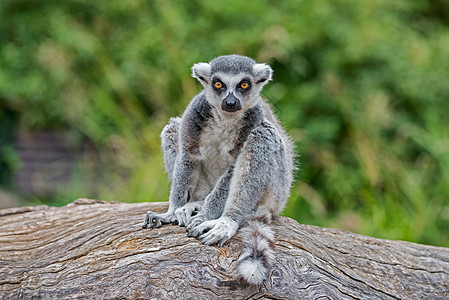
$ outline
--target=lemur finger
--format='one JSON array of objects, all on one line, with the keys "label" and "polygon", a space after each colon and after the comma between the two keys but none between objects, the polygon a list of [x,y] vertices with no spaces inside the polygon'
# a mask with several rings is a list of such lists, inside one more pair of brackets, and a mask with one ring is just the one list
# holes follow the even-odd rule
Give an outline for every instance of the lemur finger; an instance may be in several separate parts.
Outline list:
[{"label": "lemur finger", "polygon": [[185,227],[185,225],[190,218],[190,213],[191,213],[190,209],[184,209],[183,212],[182,217],[184,225]]},{"label": "lemur finger", "polygon": [[147,216],[146,216],[142,225],[142,228],[145,229],[147,228],[148,224],[148,220]]},{"label": "lemur finger", "polygon": [[153,217],[150,217],[149,220],[148,225],[147,229],[148,228],[152,229],[154,225],[153,222]]},{"label": "lemur finger", "polygon": [[187,220],[186,219],[185,211],[184,209],[179,213],[178,217],[179,223],[180,226],[184,227],[185,225]]},{"label": "lemur finger", "polygon": [[194,228],[190,231],[189,232],[189,236],[197,238],[198,237],[202,234],[206,233],[208,230],[208,228],[202,228],[199,226],[198,226]]},{"label": "lemur finger", "polygon": [[200,238],[204,244],[209,245],[215,244],[217,241],[221,239],[221,236],[212,232],[208,233],[207,233],[200,236]]},{"label": "lemur finger", "polygon": [[225,243],[227,239],[226,238],[222,238],[217,244],[218,247],[222,247],[224,243]]},{"label": "lemur finger", "polygon": [[197,229],[197,226],[191,226],[194,224],[190,224],[189,227],[186,227],[187,235],[190,237],[196,237],[200,234],[199,233]]},{"label": "lemur finger", "polygon": [[205,221],[201,218],[199,217],[195,217],[193,218],[192,218],[187,222],[186,227],[187,231],[191,231],[192,230],[199,225]]},{"label": "lemur finger", "polygon": [[162,222],[160,217],[155,217],[156,223],[156,228],[160,228],[162,226]]},{"label": "lemur finger", "polygon": [[200,223],[195,222],[195,218],[191,218],[187,223],[186,226],[186,230],[189,231],[199,224]]},{"label": "lemur finger", "polygon": [[183,226],[182,214],[180,210],[181,209],[177,209],[175,212],[176,220],[177,218],[179,226]]},{"label": "lemur finger", "polygon": [[195,229],[188,231],[187,235],[190,237],[194,237],[196,238],[200,235],[200,231],[199,233],[198,231],[195,227]]}]

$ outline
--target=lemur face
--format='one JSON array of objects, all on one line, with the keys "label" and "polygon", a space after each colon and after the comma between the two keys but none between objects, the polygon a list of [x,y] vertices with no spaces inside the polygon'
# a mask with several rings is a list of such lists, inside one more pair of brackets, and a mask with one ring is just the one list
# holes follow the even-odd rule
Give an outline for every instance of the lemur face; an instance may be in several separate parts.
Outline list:
[{"label": "lemur face", "polygon": [[240,74],[236,76],[228,74],[217,73],[212,76],[211,85],[215,96],[219,102],[221,108],[225,111],[230,112],[234,112],[242,109],[242,103],[247,103],[248,99],[251,94],[252,86],[251,78],[245,74]]},{"label": "lemur face", "polygon": [[259,94],[261,89],[271,78],[272,70],[268,65],[255,63],[255,61],[247,57],[236,55],[229,55],[216,58],[209,63],[197,63],[192,68],[192,76],[196,78],[201,82],[205,89],[207,100],[218,109],[230,113],[236,112],[241,110],[245,111],[255,105],[259,99]]}]

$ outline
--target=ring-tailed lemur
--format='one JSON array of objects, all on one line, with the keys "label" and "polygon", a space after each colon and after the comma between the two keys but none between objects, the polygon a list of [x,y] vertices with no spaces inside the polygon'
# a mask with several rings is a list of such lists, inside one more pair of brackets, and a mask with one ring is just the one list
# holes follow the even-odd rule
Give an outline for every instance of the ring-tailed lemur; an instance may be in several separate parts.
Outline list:
[{"label": "ring-tailed lemur", "polygon": [[293,178],[294,162],[293,144],[280,124],[267,103],[260,95],[261,88],[272,78],[272,70],[269,65],[257,63],[248,57],[235,55],[217,57],[209,63],[196,63],[192,68],[192,76],[198,79],[205,89],[193,98],[181,118],[172,118],[161,134],[165,165],[171,184],[168,212],[158,214],[148,211],[142,228],[160,227],[164,223],[175,223],[186,227],[189,236],[197,237],[206,245],[216,244],[221,245],[235,235],[240,226],[244,244],[242,253],[236,264],[237,273],[251,284],[260,284],[267,277],[270,266],[274,259],[273,241],[275,236],[269,225],[271,219],[282,211],[286,203]]}]

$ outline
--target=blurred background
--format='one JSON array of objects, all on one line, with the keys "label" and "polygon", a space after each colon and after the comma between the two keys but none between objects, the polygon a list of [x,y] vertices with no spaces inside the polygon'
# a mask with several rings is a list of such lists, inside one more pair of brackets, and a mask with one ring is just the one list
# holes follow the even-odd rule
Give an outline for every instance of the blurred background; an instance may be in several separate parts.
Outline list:
[{"label": "blurred background", "polygon": [[132,202],[168,200],[169,184],[163,165],[159,133],[170,117],[180,115],[192,97],[201,90],[200,84],[189,75],[194,62],[207,62],[219,55],[235,53],[250,56],[261,62],[268,62],[274,70],[274,80],[262,90],[294,140],[301,165],[284,214],[306,224],[333,227],[382,238],[398,239],[449,247],[449,2],[445,0],[289,1],[171,1],[117,0],[101,1],[79,0],[1,0],[0,6],[0,207],[40,204],[64,205],[80,197]]}]

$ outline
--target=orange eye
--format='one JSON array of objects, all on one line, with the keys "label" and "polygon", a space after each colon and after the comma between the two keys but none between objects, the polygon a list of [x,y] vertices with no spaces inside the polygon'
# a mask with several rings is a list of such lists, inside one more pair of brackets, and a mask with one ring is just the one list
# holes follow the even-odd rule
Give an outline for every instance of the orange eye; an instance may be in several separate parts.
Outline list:
[{"label": "orange eye", "polygon": [[222,83],[217,81],[217,82],[214,83],[215,88],[219,89],[222,88],[223,84]]},{"label": "orange eye", "polygon": [[249,86],[250,85],[246,82],[242,82],[244,83],[241,83],[240,87],[243,89],[247,89]]}]

